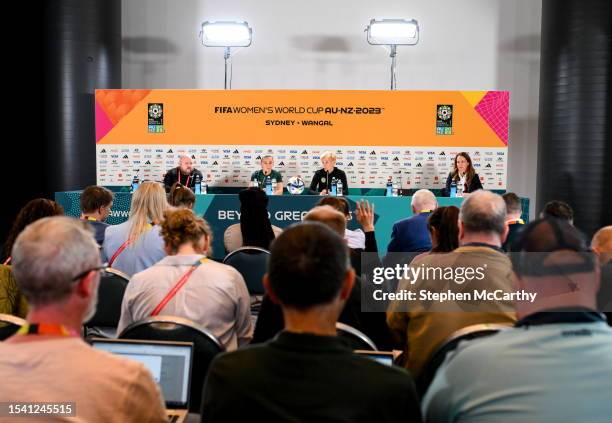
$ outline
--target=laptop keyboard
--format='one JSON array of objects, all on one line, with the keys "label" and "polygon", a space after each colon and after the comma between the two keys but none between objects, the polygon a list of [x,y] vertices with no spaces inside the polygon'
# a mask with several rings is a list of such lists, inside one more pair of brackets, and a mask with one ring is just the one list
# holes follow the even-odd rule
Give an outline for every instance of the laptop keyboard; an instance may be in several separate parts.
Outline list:
[{"label": "laptop keyboard", "polygon": [[170,423],[174,423],[177,422],[180,416],[175,414],[168,414],[168,420]]}]

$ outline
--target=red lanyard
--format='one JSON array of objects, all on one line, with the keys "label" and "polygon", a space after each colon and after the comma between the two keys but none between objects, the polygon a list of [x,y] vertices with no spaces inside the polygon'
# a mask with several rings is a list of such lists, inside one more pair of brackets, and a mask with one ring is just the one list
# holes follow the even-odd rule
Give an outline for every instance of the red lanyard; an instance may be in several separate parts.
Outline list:
[{"label": "red lanyard", "polygon": [[150,316],[157,316],[161,311],[168,303],[186,283],[191,275],[196,269],[200,265],[204,263],[207,259],[206,257],[195,262],[191,267],[178,281],[162,300],[155,308],[151,313]]},{"label": "red lanyard", "polygon": [[[127,247],[132,241],[128,239],[120,246],[112,256],[109,261],[108,263],[108,267],[112,267],[112,265],[117,258]],[[153,225],[149,224],[149,230],[151,229]]]},{"label": "red lanyard", "polygon": [[18,330],[17,334],[26,335],[49,335],[72,336],[78,336],[78,333],[73,330],[69,329],[64,326],[59,324],[37,323],[33,323],[29,324],[25,324]]},{"label": "red lanyard", "polygon": [[[181,183],[181,173],[180,168],[177,168],[178,182],[180,186]],[[189,187],[189,183],[191,176],[192,175],[188,175],[185,185],[185,186]]]},{"label": "red lanyard", "polygon": [[114,262],[117,258],[127,247],[130,243],[131,241],[128,239],[119,247],[110,259],[108,263],[108,267],[112,267],[112,266]]}]

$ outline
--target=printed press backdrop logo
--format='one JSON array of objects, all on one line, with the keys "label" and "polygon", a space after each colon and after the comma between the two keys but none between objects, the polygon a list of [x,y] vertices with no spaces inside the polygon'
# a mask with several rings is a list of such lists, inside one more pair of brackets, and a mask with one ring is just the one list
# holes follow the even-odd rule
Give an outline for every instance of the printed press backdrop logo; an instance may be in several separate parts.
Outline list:
[{"label": "printed press backdrop logo", "polygon": [[148,133],[164,133],[163,116],[163,103],[148,103]]},{"label": "printed press backdrop logo", "polygon": [[[321,167],[319,150],[312,150],[306,155],[287,156],[285,147],[273,147],[262,149],[257,155],[251,146],[234,146],[229,150],[224,146],[211,146],[203,152],[190,146],[153,145],[148,150],[151,154],[139,147],[122,146],[110,149],[106,146],[98,146],[98,183],[109,185],[125,185],[133,176],[132,169],[142,169],[138,177],[161,181],[168,169],[175,167],[179,155],[186,154],[192,157],[198,168],[206,174],[205,181],[209,186],[248,186],[252,172],[260,167],[258,158],[268,153],[275,157],[277,167],[283,174],[283,178],[301,175],[308,183],[316,171]],[[451,170],[456,148],[434,148],[428,149],[408,147],[392,151],[385,147],[363,150],[364,156],[353,156],[348,154],[349,150],[341,147],[333,150],[337,152],[337,164],[346,171],[349,187],[363,187],[380,188],[385,186],[389,177],[401,173],[400,185],[404,188],[442,188],[448,174]],[[474,166],[478,168],[485,189],[503,189],[506,174],[507,156],[498,155],[499,151],[495,149],[491,151],[483,150],[481,156],[474,159]],[[476,148],[465,148],[471,156],[476,154]],[[301,152],[304,147],[298,145],[295,151]],[[132,175],[126,178],[125,173],[131,173]],[[219,154],[227,150],[230,154]]]},{"label": "printed press backdrop logo", "polygon": [[437,105],[436,120],[436,135],[452,135],[453,105]]}]

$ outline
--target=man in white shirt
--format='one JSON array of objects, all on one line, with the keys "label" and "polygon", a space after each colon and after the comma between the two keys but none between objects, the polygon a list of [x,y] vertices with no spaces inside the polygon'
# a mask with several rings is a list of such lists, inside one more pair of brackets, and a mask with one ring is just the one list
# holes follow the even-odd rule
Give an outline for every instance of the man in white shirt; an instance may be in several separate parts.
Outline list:
[{"label": "man in white shirt", "polygon": [[[13,271],[20,288],[27,298],[30,308],[27,318],[28,323],[15,335],[0,344],[0,401],[14,403],[31,402],[59,404],[57,409],[68,413],[68,407],[78,422],[166,422],[167,419],[161,394],[149,371],[141,364],[93,349],[80,338],[81,327],[95,312],[97,293],[102,268],[96,242],[91,231],[85,222],[66,217],[43,218],[30,225],[19,235],[13,248]],[[66,416],[45,414],[44,421],[66,421]],[[23,422],[24,418],[1,416],[3,422]]]}]

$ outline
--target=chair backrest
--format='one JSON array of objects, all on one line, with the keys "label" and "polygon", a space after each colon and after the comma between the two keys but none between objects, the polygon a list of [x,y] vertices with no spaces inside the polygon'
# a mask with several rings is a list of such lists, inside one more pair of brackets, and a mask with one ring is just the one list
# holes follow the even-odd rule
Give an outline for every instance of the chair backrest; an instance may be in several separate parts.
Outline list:
[{"label": "chair backrest", "polygon": [[419,376],[416,384],[419,395],[423,396],[433,380],[438,369],[445,359],[448,353],[455,350],[460,342],[467,341],[492,335],[502,330],[507,330],[510,326],[501,324],[488,324],[484,323],[467,326],[456,331],[447,338],[434,352],[430,357]]},{"label": "chair backrest", "polygon": [[27,323],[24,319],[12,315],[4,314],[0,314],[0,342],[8,338],[18,331],[20,327]]},{"label": "chair backrest", "polygon": [[184,318],[172,316],[154,316],[134,323],[124,329],[118,337],[122,339],[156,340],[161,341],[177,341],[190,342],[194,344],[189,410],[196,413],[200,412],[203,385],[206,374],[211,362],[216,355],[225,350],[214,335],[193,321]]},{"label": "chair backrest", "polygon": [[348,341],[353,350],[379,351],[374,343],[367,335],[351,326],[347,325],[343,323],[337,322],[336,325],[337,335],[342,338]]},{"label": "chair backrest", "polygon": [[129,281],[129,277],[123,273],[110,267],[105,269],[107,274],[101,277],[98,290],[98,297],[96,311],[94,315],[89,321],[85,323],[85,327],[102,327],[117,328],[121,314],[121,305],[126,288]]},{"label": "chair backrest", "polygon": [[265,292],[263,285],[262,279],[267,270],[270,252],[262,248],[256,247],[246,246],[233,251],[223,259],[223,263],[235,268],[243,277],[250,295],[263,295]]}]

